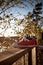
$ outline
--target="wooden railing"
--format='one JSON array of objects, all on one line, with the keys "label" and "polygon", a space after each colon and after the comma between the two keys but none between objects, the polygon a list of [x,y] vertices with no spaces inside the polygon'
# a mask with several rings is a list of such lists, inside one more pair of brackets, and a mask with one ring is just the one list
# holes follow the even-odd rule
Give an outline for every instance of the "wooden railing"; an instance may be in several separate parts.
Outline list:
[{"label": "wooden railing", "polygon": [[[15,50],[5,52],[1,53],[0,54],[0,65],[11,65],[18,60],[19,60],[19,57],[20,59],[23,55],[24,57],[25,58],[25,55],[28,51],[28,49],[21,49],[17,51],[16,48],[14,48]],[[25,65],[25,60],[24,58],[24,65]],[[12,53],[12,51],[13,51],[13,52]]]},{"label": "wooden railing", "polygon": [[[0,65],[11,65],[22,57],[24,58],[23,60],[24,60],[23,64],[21,65],[25,65],[26,60],[25,62],[25,57],[25,56],[28,52],[28,65],[35,65],[33,64],[38,65],[40,57],[38,60],[38,58],[41,50],[42,52],[43,50],[43,46],[38,46],[34,45],[36,46],[18,46],[18,47],[17,50],[19,48],[21,50],[16,51],[18,50],[15,51],[14,49],[13,53],[12,51],[8,51],[9,55],[8,56],[5,52],[5,54],[1,59],[1,52],[0,55]],[[3,52],[2,56],[4,54]],[[17,48],[13,48],[15,49]],[[34,51],[34,52],[33,53],[33,51]],[[5,56],[6,56],[6,57],[5,58]],[[34,59],[33,60],[33,58],[34,58]],[[42,59],[42,61],[43,61],[43,60]],[[40,60],[40,62],[41,62],[41,61]]]}]

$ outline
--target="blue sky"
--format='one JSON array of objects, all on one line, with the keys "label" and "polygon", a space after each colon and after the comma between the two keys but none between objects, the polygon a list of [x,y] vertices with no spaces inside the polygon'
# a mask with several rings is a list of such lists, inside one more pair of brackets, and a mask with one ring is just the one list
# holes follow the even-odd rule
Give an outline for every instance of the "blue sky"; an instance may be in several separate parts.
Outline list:
[{"label": "blue sky", "polygon": [[[20,5],[19,7],[19,4],[14,4],[14,6],[8,9],[8,12],[11,8],[11,12],[15,15],[18,13],[16,12],[20,12],[20,14],[24,15],[28,13],[26,12],[32,12],[35,5],[37,1],[38,0],[32,0],[32,5],[30,1],[31,0],[20,0],[23,1],[23,5],[21,6],[25,7],[23,9]],[[39,0],[41,2],[42,2],[43,5],[43,0]],[[0,13],[2,11],[0,7]],[[8,2],[8,0],[3,0],[6,1]],[[43,12],[42,14],[43,17]],[[43,11],[43,9],[41,10]],[[13,4],[13,3],[12,2],[12,4]],[[42,8],[43,8],[43,7],[42,6]],[[13,10],[13,8],[14,8],[14,9]],[[6,12],[6,11],[5,10],[5,12]]]},{"label": "blue sky", "polygon": [[[9,6],[14,4],[14,6],[13,7],[11,7],[4,12],[2,12],[2,10],[0,6],[0,12],[1,14],[0,15],[1,17],[4,17],[4,15],[3,14],[7,15],[7,14],[10,15],[12,13],[12,16],[10,16],[10,19],[12,19],[14,17],[14,18],[17,18],[19,20],[19,19],[23,19],[24,18],[24,15],[27,15],[28,12],[32,12],[36,2],[36,0],[33,1],[33,0],[32,1],[33,3],[31,4],[31,2],[29,0],[22,0],[23,1],[23,4],[21,4],[19,3],[19,4],[15,4],[14,2],[10,3]],[[23,29],[23,26],[18,26],[18,28],[17,27],[15,24],[17,24],[18,21],[14,21],[14,19],[8,22],[10,22],[10,26],[9,23],[7,22],[5,23],[2,20],[3,24],[0,25],[0,36],[3,36],[4,35],[4,36],[9,36],[12,35],[13,36],[17,35],[15,34],[15,31],[17,31],[19,27],[19,30]],[[6,27],[8,27],[7,30],[5,31]],[[15,30],[13,30],[15,27],[16,26],[16,29]],[[43,13],[40,15],[43,16]],[[43,2],[43,0],[39,0]],[[2,27],[5,26],[5,28]],[[6,8],[9,7],[7,6]],[[43,4],[43,3],[42,4]],[[3,7],[4,7],[4,6]],[[1,12],[2,12],[2,13]],[[6,19],[6,18],[5,18]],[[1,22],[1,21],[0,21]],[[14,23],[13,23],[14,22]],[[2,28],[3,28],[3,29]],[[9,31],[10,30],[10,31]],[[9,35],[8,34],[9,34]],[[15,35],[14,35],[15,34]]]}]

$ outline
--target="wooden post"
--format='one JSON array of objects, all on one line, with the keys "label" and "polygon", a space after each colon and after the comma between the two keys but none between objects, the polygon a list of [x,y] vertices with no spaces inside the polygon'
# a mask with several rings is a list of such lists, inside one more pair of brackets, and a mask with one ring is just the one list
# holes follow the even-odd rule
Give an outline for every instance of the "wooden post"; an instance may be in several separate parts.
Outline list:
[{"label": "wooden post", "polygon": [[32,65],[36,65],[36,48],[35,46],[32,50]]},{"label": "wooden post", "polygon": [[29,50],[28,53],[28,65],[32,65],[32,50]]},{"label": "wooden post", "polygon": [[21,59],[22,65],[26,64],[25,63],[25,59],[23,55]]},{"label": "wooden post", "polygon": [[28,54],[29,53],[25,54],[25,65],[28,65]]}]

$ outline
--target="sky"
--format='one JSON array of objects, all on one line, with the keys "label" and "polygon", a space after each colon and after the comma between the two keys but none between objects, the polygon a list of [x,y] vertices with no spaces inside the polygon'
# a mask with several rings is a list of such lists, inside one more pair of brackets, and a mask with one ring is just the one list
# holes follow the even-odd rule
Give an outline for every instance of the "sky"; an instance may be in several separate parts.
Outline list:
[{"label": "sky", "polygon": [[[21,4],[19,3],[19,4],[16,4],[13,2],[10,3],[9,6],[6,7],[6,8],[10,6],[13,5],[13,7],[11,7],[5,11],[3,13],[1,7],[0,7],[0,12],[1,14],[0,15],[1,17],[4,17],[4,13],[6,16],[7,14],[10,15],[12,12],[13,16],[10,16],[10,19],[14,18],[13,20],[10,21],[10,26],[8,22],[5,23],[2,21],[2,23],[0,23],[0,36],[3,36],[3,35],[7,37],[7,36],[16,36],[17,34],[15,33],[19,29],[19,32],[20,30],[24,29],[23,26],[19,26],[18,27],[16,25],[17,24],[17,21],[15,22],[14,19],[16,18],[18,20],[18,23],[20,19],[23,19],[25,15],[27,15],[28,12],[32,12],[35,5],[36,4],[36,0],[33,1],[33,0],[32,1],[33,3],[30,2],[29,0],[22,0],[23,4]],[[43,5],[43,0],[38,0],[41,1]],[[5,5],[2,6],[3,9]],[[43,16],[43,13],[40,15]],[[16,30],[13,29],[16,27]],[[5,0],[5,1],[8,1],[8,0]],[[6,27],[4,28],[4,26]],[[43,9],[42,9],[43,12]],[[5,18],[7,20],[6,18]],[[43,7],[42,7],[43,8]],[[2,13],[1,12],[2,12]],[[1,21],[0,22],[1,22]],[[8,28],[7,27],[8,27]],[[3,29],[2,29],[3,28]],[[7,29],[6,28],[7,28]],[[5,29],[6,29],[6,30]]]}]

